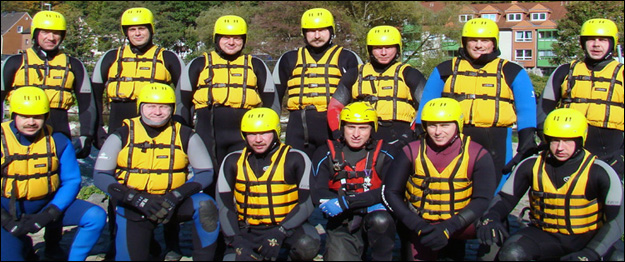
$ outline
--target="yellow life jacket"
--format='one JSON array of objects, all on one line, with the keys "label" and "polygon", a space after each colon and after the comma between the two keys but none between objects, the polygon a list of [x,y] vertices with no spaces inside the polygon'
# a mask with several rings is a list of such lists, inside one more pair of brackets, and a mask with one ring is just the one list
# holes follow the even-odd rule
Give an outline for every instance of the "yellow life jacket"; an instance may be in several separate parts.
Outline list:
[{"label": "yellow life jacket", "polygon": [[624,131],[624,100],[625,94],[623,82],[623,64],[613,60],[600,71],[593,71],[587,68],[585,63],[578,61],[571,62],[571,64],[568,76],[566,77],[561,86],[562,104],[558,107],[566,107],[576,109],[585,115],[590,125],[598,127],[614,129]]},{"label": "yellow life jacket", "polygon": [[468,205],[471,200],[472,194],[472,181],[468,178],[469,154],[468,154],[470,138],[461,134],[460,138],[463,143],[461,153],[453,159],[451,163],[440,173],[439,173],[426,153],[426,143],[425,138],[421,139],[421,143],[419,151],[414,161],[414,165],[415,174],[411,175],[406,184],[406,188],[405,197],[411,205],[411,210],[416,211],[418,215],[427,220],[434,221],[446,220],[450,218]]},{"label": "yellow life jacket", "polygon": [[[74,74],[71,70],[70,57],[63,53],[60,53],[51,60],[42,60],[31,47],[22,56],[22,64],[15,74],[13,87],[17,88],[25,86],[36,86],[42,88],[46,93],[50,101],[50,108],[55,108],[67,110],[75,103],[75,98],[73,94]],[[9,96],[6,100],[9,101]]]},{"label": "yellow life jacket", "polygon": [[306,48],[299,48],[298,53],[298,58],[292,74],[287,83],[288,91],[287,110],[300,110],[304,109],[308,106],[314,106],[318,112],[323,112],[327,111],[328,104],[338,85],[342,74],[338,64],[339,59],[339,55],[343,48],[335,45],[326,51],[322,58],[318,62],[314,59]]},{"label": "yellow life jacket", "polygon": [[179,131],[182,127],[180,123],[173,121],[170,122],[169,127],[162,131],[158,136],[151,138],[147,133],[140,121],[140,117],[136,117],[131,119],[125,119],[123,124],[129,127],[128,141],[118,154],[117,161],[116,177],[119,183],[140,191],[145,191],[151,194],[164,194],[183,185],[187,181],[188,169],[188,158],[183,149]]},{"label": "yellow life jacket", "polygon": [[533,167],[533,173],[532,186],[529,192],[530,204],[531,210],[530,215],[530,219],[533,224],[544,231],[554,233],[560,233],[568,235],[585,233],[589,231],[598,229],[601,226],[603,214],[600,210],[600,205],[596,198],[590,201],[586,200],[585,195],[586,187],[588,183],[589,171],[596,158],[597,157],[584,150],[584,158],[580,167],[566,182],[562,187],[556,189],[545,170],[545,159],[543,153],[538,157]]},{"label": "yellow life jacket", "polygon": [[414,118],[416,114],[410,89],[403,78],[403,72],[409,65],[397,62],[382,73],[377,73],[371,64],[360,65],[358,69],[358,79],[352,88],[352,97],[355,101],[370,100],[377,111],[378,116],[381,120],[392,121],[397,120],[407,122],[411,122]]},{"label": "yellow life jacket", "polygon": [[454,98],[459,101],[465,117],[465,124],[469,124],[479,127],[510,127],[516,122],[517,118],[514,106],[514,98],[512,90],[505,80],[505,75],[502,69],[508,61],[498,58],[490,62],[480,69],[473,68],[469,62],[463,59],[453,58],[453,75],[446,80],[442,96]]},{"label": "yellow life jacket", "polygon": [[117,52],[118,56],[109,69],[107,82],[105,84],[109,101],[135,101],[142,87],[150,83],[156,83],[171,84],[172,78],[164,63],[163,52],[162,47],[154,46],[151,47],[148,51],[141,55],[134,54],[128,46],[119,47]]},{"label": "yellow life jacket", "polygon": [[221,58],[214,50],[209,54],[204,52],[205,62],[205,67],[198,77],[197,88],[193,96],[193,101],[196,109],[217,105],[235,108],[243,108],[250,109],[260,106],[262,102],[258,89],[257,80],[252,63],[252,55],[242,55],[233,61],[231,61]]},{"label": "yellow life jacket", "polygon": [[247,160],[250,154],[249,149],[244,148],[237,163],[237,172],[234,195],[236,202],[238,216],[238,220],[244,222],[249,225],[275,225],[281,222],[288,215],[298,202],[298,186],[295,184],[286,184],[284,168],[286,156],[291,147],[281,143],[278,151],[271,156],[272,163],[259,178],[254,173]]},{"label": "yellow life jacket", "polygon": [[2,157],[1,159],[2,171],[1,181],[2,185],[2,196],[7,198],[16,197],[16,199],[36,200],[45,198],[57,191],[60,185],[59,168],[59,160],[57,155],[55,142],[52,136],[52,127],[47,125],[43,129],[31,145],[27,146],[20,144],[9,125],[12,121],[1,123],[2,131]]}]

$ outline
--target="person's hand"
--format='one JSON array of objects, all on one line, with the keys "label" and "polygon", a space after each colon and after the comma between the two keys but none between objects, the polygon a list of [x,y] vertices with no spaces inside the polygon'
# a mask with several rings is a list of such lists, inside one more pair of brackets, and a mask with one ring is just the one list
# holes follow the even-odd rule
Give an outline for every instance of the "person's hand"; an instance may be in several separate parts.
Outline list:
[{"label": "person's hand", "polygon": [[90,136],[80,136],[78,140],[74,143],[74,147],[76,154],[76,158],[81,159],[83,159],[89,156],[91,151],[92,139]]},{"label": "person's hand", "polygon": [[387,210],[385,206],[383,204],[379,203],[368,207],[367,208],[367,213],[371,213],[375,211],[385,211]]},{"label": "person's hand", "polygon": [[36,214],[28,215],[24,215],[22,219],[23,228],[22,226],[21,230],[28,233],[36,233],[40,231],[44,227],[50,223],[58,219],[63,213],[54,205],[50,205],[40,212]]},{"label": "person's hand", "polygon": [[168,223],[175,212],[175,210],[178,204],[183,200],[183,196],[177,191],[173,190],[163,195],[163,201],[161,205],[164,211],[167,212],[166,216],[160,221],[159,222],[164,224]]},{"label": "person's hand", "polygon": [[158,223],[160,219],[164,219],[167,215],[167,211],[163,208],[162,204],[164,200],[162,196],[153,194],[150,194],[146,192],[140,192],[133,195],[127,196],[131,199],[128,202],[131,206],[135,208],[150,220]]},{"label": "person's hand", "polygon": [[582,249],[582,250],[565,255],[560,258],[560,261],[599,261],[600,257],[596,252],[591,249],[587,248]]},{"label": "person's hand", "polygon": [[15,220],[3,207],[2,212],[1,221],[1,225],[6,231],[10,233],[16,237],[19,237],[26,234],[28,232],[24,230],[23,220]]},{"label": "person's hand", "polygon": [[496,245],[501,246],[505,240],[505,239],[509,237],[509,234],[507,230],[499,220],[495,220],[488,218],[486,218],[481,220],[477,225],[476,235],[480,243],[484,244],[489,246],[493,244],[498,244]]},{"label": "person's hand", "polygon": [[279,254],[282,243],[288,235],[287,231],[281,226],[275,228],[268,231],[262,235],[258,242],[261,243],[257,250],[264,259],[269,260],[276,260]]},{"label": "person's hand", "polygon": [[419,232],[420,243],[430,248],[434,251],[440,250],[446,246],[450,237],[450,232],[446,227],[446,223],[442,222],[437,224],[431,224],[423,229]]},{"label": "person's hand", "polygon": [[254,251],[257,247],[253,242],[244,238],[240,236],[235,236],[233,240],[229,245],[235,250],[236,257],[235,261],[261,261],[263,256]]},{"label": "person's hand", "polygon": [[344,196],[340,196],[339,198],[334,198],[327,201],[319,206],[323,212],[331,217],[333,217],[340,214],[341,213],[345,210],[349,209],[347,202]]}]

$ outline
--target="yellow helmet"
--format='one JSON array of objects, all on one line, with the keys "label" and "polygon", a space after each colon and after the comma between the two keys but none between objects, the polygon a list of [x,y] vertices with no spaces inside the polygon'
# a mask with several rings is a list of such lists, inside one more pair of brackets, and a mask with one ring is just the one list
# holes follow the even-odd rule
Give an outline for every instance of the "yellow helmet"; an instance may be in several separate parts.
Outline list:
[{"label": "yellow helmet", "polygon": [[66,21],[64,17],[61,13],[53,11],[40,11],[33,17],[31,25],[31,36],[34,37],[34,33],[36,29],[52,30],[65,31],[67,30],[67,26]]},{"label": "yellow helmet", "polygon": [[215,23],[214,27],[213,36],[214,41],[217,34],[224,35],[246,35],[248,30],[247,29],[247,24],[243,18],[235,15],[226,15],[218,18]]},{"label": "yellow helmet", "polygon": [[476,38],[495,38],[495,45],[498,46],[499,34],[499,29],[497,24],[493,20],[485,18],[474,18],[465,23],[462,33],[463,38],[467,37]]},{"label": "yellow helmet", "polygon": [[398,29],[392,26],[384,25],[380,26],[377,26],[369,30],[366,38],[367,46],[383,46],[398,45],[399,47],[398,54],[402,55],[401,54],[402,50],[402,43],[401,34]]},{"label": "yellow helmet", "polygon": [[275,131],[276,135],[276,139],[279,138],[280,134],[281,127],[279,115],[273,110],[269,108],[263,107],[259,107],[248,110],[244,115],[241,122],[241,134],[245,140],[245,133]]},{"label": "yellow helmet", "polygon": [[580,38],[584,37],[593,36],[597,36],[610,37],[613,39],[614,51],[616,51],[616,46],[618,43],[618,29],[615,23],[608,19],[603,19],[591,19],[587,21],[582,25],[580,33]]},{"label": "yellow helmet", "polygon": [[427,121],[440,122],[448,122],[452,121],[456,122],[460,134],[463,130],[463,125],[464,121],[461,107],[458,101],[451,98],[443,97],[430,100],[426,103],[421,111],[421,118],[423,127],[425,130],[425,124]]},{"label": "yellow helmet", "polygon": [[378,118],[376,110],[370,106],[369,102],[353,102],[344,107],[340,113],[341,127],[344,125],[344,122],[355,123],[359,124],[368,123],[373,123],[374,131],[377,131],[378,125]]},{"label": "yellow helmet", "polygon": [[586,117],[582,113],[577,110],[569,108],[558,108],[549,113],[544,123],[544,135],[546,136],[560,138],[573,138],[582,137],[582,145],[585,143],[588,125]]},{"label": "yellow helmet", "polygon": [[332,33],[336,34],[334,17],[331,12],[326,9],[322,8],[313,8],[305,11],[301,18],[301,23],[302,35],[305,29],[316,29],[323,28],[332,27]]},{"label": "yellow helmet", "polygon": [[121,21],[121,28],[124,35],[128,34],[123,27],[129,26],[144,25],[149,24],[152,35],[154,32],[154,18],[153,14],[149,9],[141,7],[137,8],[132,8],[128,9],[122,14]]},{"label": "yellow helmet", "polygon": [[47,95],[44,90],[38,87],[30,86],[25,86],[11,91],[9,103],[10,109],[10,114],[12,118],[13,113],[24,115],[43,115],[49,113],[50,109],[49,103],[49,99]]},{"label": "yellow helmet", "polygon": [[137,112],[141,113],[140,112],[141,104],[145,103],[174,104],[173,112],[175,109],[176,98],[174,89],[170,86],[165,84],[159,83],[152,83],[146,85],[142,87],[139,94],[137,98]]}]

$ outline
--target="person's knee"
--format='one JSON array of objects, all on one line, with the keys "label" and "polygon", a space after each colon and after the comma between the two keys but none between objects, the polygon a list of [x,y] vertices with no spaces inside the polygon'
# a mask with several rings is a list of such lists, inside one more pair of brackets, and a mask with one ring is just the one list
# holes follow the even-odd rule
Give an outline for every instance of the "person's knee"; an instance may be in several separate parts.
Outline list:
[{"label": "person's knee", "polygon": [[218,229],[218,209],[214,202],[210,200],[204,200],[199,202],[199,211],[198,209],[200,223],[202,227],[202,229],[208,232],[212,232]]},{"label": "person's knee", "polygon": [[298,261],[310,261],[314,259],[317,255],[319,251],[320,247],[320,240],[304,234],[295,241],[291,248],[290,252],[290,256],[291,260]]},{"label": "person's knee", "polygon": [[98,206],[94,206],[90,208],[83,214],[83,215],[80,221],[80,226],[83,227],[87,227],[91,228],[98,229],[98,230],[103,229],[106,223],[107,214],[104,209]]},{"label": "person's knee", "polygon": [[390,214],[387,212],[379,211],[377,212],[369,213],[365,220],[365,227],[368,232],[373,232],[381,234],[387,232],[390,228],[395,226],[394,221]]},{"label": "person's knee", "polygon": [[519,245],[512,238],[507,241],[499,251],[497,255],[497,261],[527,261],[532,260],[531,256],[523,246]]}]

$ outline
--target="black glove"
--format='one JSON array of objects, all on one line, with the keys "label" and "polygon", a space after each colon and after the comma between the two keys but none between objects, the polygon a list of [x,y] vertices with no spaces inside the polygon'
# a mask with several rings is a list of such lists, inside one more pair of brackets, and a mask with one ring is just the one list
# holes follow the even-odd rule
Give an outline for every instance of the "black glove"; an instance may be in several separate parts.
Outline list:
[{"label": "black glove", "polygon": [[158,223],[162,221],[167,215],[167,211],[163,208],[163,204],[162,204],[164,200],[162,196],[153,194],[150,194],[146,192],[141,192],[133,195],[129,195],[130,199],[127,203],[141,212],[144,216],[150,220]]},{"label": "black glove", "polygon": [[276,260],[279,254],[283,240],[288,236],[288,232],[281,226],[277,227],[272,229],[263,234],[259,240],[260,246],[258,248],[258,252],[267,260]]},{"label": "black glove", "polygon": [[422,229],[419,233],[420,243],[430,248],[434,251],[440,250],[446,246],[450,237],[450,232],[447,228],[446,222],[442,222],[437,224],[431,224]]},{"label": "black glove", "polygon": [[44,227],[50,223],[57,220],[62,214],[61,210],[54,205],[50,205],[40,212],[36,214],[28,215],[24,215],[22,219],[23,221],[23,226],[22,230],[29,233],[36,233]]},{"label": "black glove", "polygon": [[167,213],[165,217],[160,221],[159,222],[164,224],[168,223],[175,212],[175,210],[178,204],[183,200],[183,197],[178,191],[174,190],[163,195],[163,200],[164,200],[161,204],[163,210]]},{"label": "black glove", "polygon": [[484,244],[489,246],[493,244],[498,244],[496,245],[501,246],[505,240],[509,235],[507,230],[504,226],[501,221],[497,219],[495,220],[488,218],[486,218],[481,220],[477,225],[476,235],[480,243]]},{"label": "black glove", "polygon": [[600,257],[594,250],[587,248],[582,249],[582,250],[565,255],[560,258],[560,261],[600,261]]},{"label": "black glove", "polygon": [[254,251],[257,247],[257,245],[241,236],[235,236],[233,240],[230,244],[234,249],[236,254],[236,261],[262,261],[262,256]]},{"label": "black glove", "polygon": [[24,230],[23,220],[16,220],[10,215],[8,211],[4,210],[4,208],[2,208],[1,221],[1,225],[6,231],[10,233],[16,237],[19,237],[26,234],[28,232]]},{"label": "black glove", "polygon": [[92,137],[90,136],[80,136],[78,140],[73,144],[76,154],[76,158],[80,159],[84,159],[90,155],[92,142]]},{"label": "black glove", "polygon": [[517,153],[505,166],[502,170],[502,174],[506,174],[510,173],[515,166],[523,160],[537,153],[538,153],[538,148],[535,141],[535,134],[536,128],[524,128],[518,132],[519,141],[517,149]]}]

